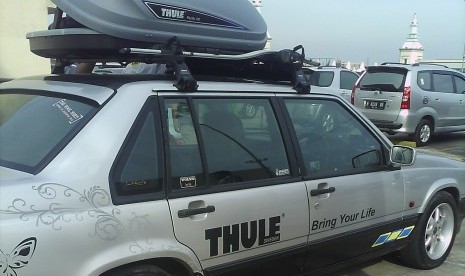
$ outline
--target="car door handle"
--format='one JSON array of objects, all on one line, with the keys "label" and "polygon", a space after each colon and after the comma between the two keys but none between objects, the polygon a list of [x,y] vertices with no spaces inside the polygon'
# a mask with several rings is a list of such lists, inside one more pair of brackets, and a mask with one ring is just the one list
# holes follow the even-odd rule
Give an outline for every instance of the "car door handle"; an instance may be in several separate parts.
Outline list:
[{"label": "car door handle", "polygon": [[316,196],[324,194],[331,193],[335,192],[335,187],[328,187],[330,188],[320,189],[315,189],[310,191],[310,195],[312,196]]},{"label": "car door handle", "polygon": [[203,208],[187,209],[183,209],[178,211],[178,217],[180,218],[184,218],[192,216],[206,213],[210,213],[215,211],[215,206],[210,205]]}]

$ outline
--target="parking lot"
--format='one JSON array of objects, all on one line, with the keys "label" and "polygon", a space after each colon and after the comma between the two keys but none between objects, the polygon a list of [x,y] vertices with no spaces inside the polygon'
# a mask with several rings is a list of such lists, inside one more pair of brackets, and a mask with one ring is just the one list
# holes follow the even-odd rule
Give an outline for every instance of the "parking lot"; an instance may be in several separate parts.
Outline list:
[{"label": "parking lot", "polygon": [[[395,254],[373,260],[354,266],[348,268],[339,272],[334,275],[342,276],[385,275],[383,276],[418,275],[438,276],[449,275],[454,276],[465,275],[465,221],[462,225],[462,231],[457,235],[454,246],[448,258],[443,265],[433,270],[427,271],[413,269],[406,266],[399,260]],[[430,145],[418,149],[418,150],[446,156],[464,161],[465,163],[465,132],[458,132],[434,137]],[[408,142],[404,142],[405,137],[401,135],[390,136],[388,137],[396,143],[403,143],[408,144]]]}]

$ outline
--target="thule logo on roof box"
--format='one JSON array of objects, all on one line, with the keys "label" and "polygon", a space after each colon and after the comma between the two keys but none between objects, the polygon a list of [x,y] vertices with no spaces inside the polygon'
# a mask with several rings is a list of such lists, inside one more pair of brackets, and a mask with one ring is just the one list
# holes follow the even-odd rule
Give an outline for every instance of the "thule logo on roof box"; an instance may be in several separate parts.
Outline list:
[{"label": "thule logo on roof box", "polygon": [[199,11],[173,6],[156,3],[149,2],[145,2],[146,5],[157,18],[167,20],[184,21],[182,22],[192,23],[215,26],[224,27],[230,28],[241,29],[245,30],[246,28],[236,23],[226,19],[224,19],[215,15]]},{"label": "thule logo on roof box", "polygon": [[180,19],[184,19],[185,13],[185,11],[177,10],[173,9],[161,8],[161,17],[172,18]]}]

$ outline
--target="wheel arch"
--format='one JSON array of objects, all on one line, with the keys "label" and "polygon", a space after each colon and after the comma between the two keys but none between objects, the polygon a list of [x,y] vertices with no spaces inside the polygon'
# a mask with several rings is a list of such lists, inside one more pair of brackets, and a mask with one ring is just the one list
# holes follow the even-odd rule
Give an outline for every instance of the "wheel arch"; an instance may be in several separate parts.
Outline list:
[{"label": "wheel arch", "polygon": [[172,257],[160,257],[158,258],[154,258],[136,261],[120,265],[112,268],[98,275],[101,276],[110,276],[113,272],[129,267],[143,265],[153,265],[159,267],[167,272],[171,275],[181,276],[200,275],[199,272],[194,272],[190,266],[185,262],[179,259]]},{"label": "wheel arch", "polygon": [[436,126],[435,123],[436,122],[435,119],[432,115],[427,115],[423,116],[420,120],[420,122],[424,119],[429,121],[431,124],[432,129],[432,133],[436,132],[435,131]]},{"label": "wheel arch", "polygon": [[111,271],[116,271],[120,269],[143,264],[148,265],[154,265],[168,271],[177,272],[176,276],[194,275],[198,275],[202,270],[201,264],[197,257],[188,247],[171,241],[153,240],[152,247],[148,250],[136,251],[138,252],[128,250],[128,244],[122,244],[112,247],[106,247],[105,250],[96,255],[91,256],[86,263],[81,264],[82,270],[78,275],[101,276],[111,275]]},{"label": "wheel arch", "polygon": [[457,183],[452,179],[441,180],[442,183],[436,183],[436,185],[432,185],[430,189],[428,190],[427,195],[422,203],[421,207],[420,208],[420,213],[424,213],[426,207],[430,201],[431,201],[435,194],[440,193],[438,192],[444,191],[452,195],[456,204],[458,205],[460,199],[460,195],[459,190],[457,186]]}]

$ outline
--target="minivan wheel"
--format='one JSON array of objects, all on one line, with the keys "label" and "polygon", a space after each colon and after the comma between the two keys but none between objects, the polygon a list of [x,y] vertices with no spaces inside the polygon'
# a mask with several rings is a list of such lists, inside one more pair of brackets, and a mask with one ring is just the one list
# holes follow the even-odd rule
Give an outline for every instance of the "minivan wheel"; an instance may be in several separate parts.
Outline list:
[{"label": "minivan wheel", "polygon": [[427,145],[430,141],[431,138],[433,134],[433,130],[432,125],[430,121],[425,119],[422,119],[418,125],[417,125],[415,133],[413,138],[416,143],[419,147]]},{"label": "minivan wheel", "polygon": [[454,242],[456,232],[457,212],[456,204],[454,198],[448,193],[443,191],[435,194],[421,216],[413,233],[412,239],[408,245],[400,251],[400,256],[403,261],[415,268],[424,269],[431,269],[437,267],[443,263],[449,254]]}]

